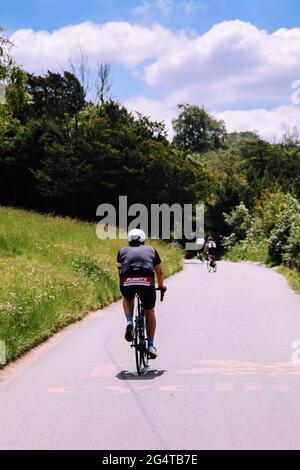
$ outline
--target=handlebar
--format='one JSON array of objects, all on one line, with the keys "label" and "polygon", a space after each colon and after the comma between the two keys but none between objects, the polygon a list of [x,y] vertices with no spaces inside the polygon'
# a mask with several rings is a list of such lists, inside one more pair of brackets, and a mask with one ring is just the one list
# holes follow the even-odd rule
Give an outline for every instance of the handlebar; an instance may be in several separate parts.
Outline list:
[{"label": "handlebar", "polygon": [[160,291],[160,299],[161,303],[163,301],[166,290],[165,288],[158,288],[160,287],[156,288],[156,291]]}]

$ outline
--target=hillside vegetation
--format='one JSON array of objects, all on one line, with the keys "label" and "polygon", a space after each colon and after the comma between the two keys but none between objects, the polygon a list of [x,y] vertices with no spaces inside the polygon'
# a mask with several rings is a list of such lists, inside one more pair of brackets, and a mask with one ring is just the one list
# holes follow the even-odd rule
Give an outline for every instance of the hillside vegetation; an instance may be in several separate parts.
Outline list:
[{"label": "hillside vegetation", "polygon": [[271,190],[265,191],[260,198],[256,202],[252,211],[249,211],[243,202],[238,205],[228,214],[224,214],[225,220],[232,229],[232,233],[226,240],[228,250],[226,254],[227,258],[234,261],[247,260],[265,263],[270,266],[276,266],[280,272],[286,276],[290,284],[296,291],[300,292],[300,205],[299,200],[289,193],[283,193],[279,188]]},{"label": "hillside vegetation", "polygon": [[[127,242],[120,240],[98,240],[95,231],[96,225],[65,218],[46,216],[22,210],[0,207],[0,339],[6,343],[8,360],[15,358],[59,329],[68,324],[83,317],[86,312],[100,308],[119,298],[118,278],[116,266],[116,255],[119,248]],[[178,247],[155,242],[159,250],[166,275],[182,269],[182,254]]]}]

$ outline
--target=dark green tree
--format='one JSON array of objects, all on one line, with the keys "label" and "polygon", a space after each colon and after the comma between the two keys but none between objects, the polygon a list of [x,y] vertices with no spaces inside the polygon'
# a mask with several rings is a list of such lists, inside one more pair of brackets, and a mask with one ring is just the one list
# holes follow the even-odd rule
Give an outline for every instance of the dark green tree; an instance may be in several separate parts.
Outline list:
[{"label": "dark green tree", "polygon": [[27,85],[27,90],[31,98],[28,108],[28,114],[29,118],[40,118],[45,116],[63,123],[68,121],[71,117],[75,115],[85,106],[84,91],[77,78],[71,72],[64,72],[63,75],[49,71],[46,76],[39,76],[29,75]]}]

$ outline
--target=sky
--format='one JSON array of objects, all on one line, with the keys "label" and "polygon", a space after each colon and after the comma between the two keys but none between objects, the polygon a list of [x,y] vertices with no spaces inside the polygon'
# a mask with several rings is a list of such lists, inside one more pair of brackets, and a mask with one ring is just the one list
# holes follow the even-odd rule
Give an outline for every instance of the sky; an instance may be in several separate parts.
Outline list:
[{"label": "sky", "polygon": [[62,71],[70,68],[69,61],[78,63],[81,50],[89,57],[90,68],[96,68],[100,62],[111,64],[112,94],[132,111],[139,111],[159,121],[164,120],[172,136],[171,120],[178,114],[177,104],[182,103],[196,104],[204,107],[218,118],[224,120],[229,131],[256,130],[264,137],[270,140],[280,139],[283,133],[292,131],[294,126],[300,126],[300,105],[292,101],[292,83],[300,79],[300,15],[299,0],[68,0],[1,0],[0,23],[15,45],[13,52],[16,59],[29,72],[42,74],[49,70]]}]

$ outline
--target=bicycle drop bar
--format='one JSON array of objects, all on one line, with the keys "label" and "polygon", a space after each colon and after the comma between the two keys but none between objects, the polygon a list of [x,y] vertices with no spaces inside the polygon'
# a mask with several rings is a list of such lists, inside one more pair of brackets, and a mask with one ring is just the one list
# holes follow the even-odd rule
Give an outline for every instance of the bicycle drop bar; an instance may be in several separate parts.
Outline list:
[{"label": "bicycle drop bar", "polygon": [[161,303],[163,301],[166,290],[167,289],[160,288],[156,288],[156,291],[160,291],[160,299]]}]

